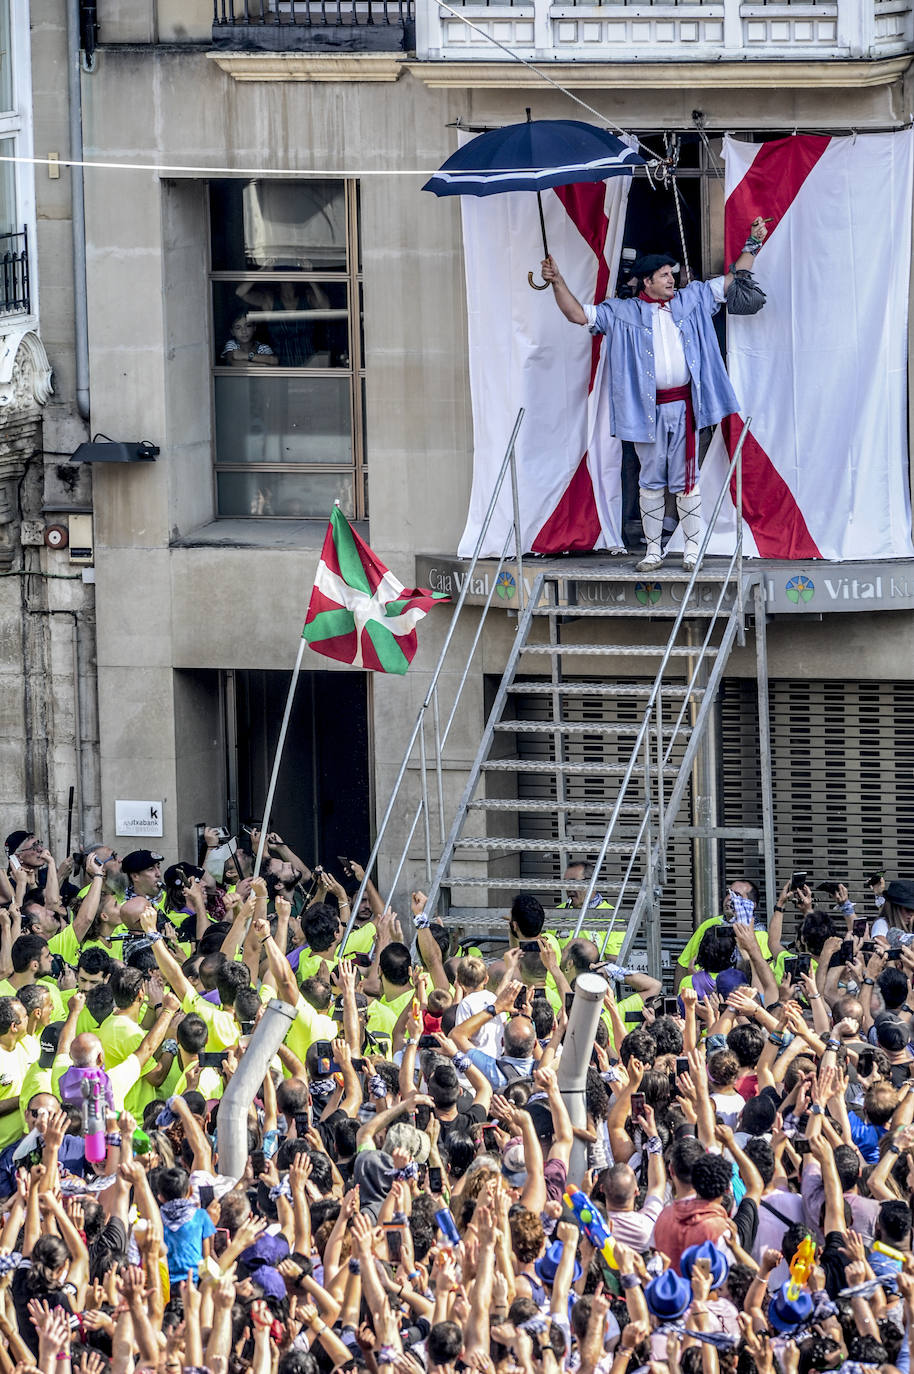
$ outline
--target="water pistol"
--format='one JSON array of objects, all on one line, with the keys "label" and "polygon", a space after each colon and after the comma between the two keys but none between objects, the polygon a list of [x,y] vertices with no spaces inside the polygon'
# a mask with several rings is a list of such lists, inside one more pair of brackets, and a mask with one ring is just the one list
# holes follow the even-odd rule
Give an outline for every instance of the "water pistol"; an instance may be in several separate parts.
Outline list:
[{"label": "water pistol", "polygon": [[580,1229],[609,1269],[618,1271],[618,1265],[615,1259],[613,1238],[607,1226],[595,1205],[584,1192],[575,1188],[570,1188],[565,1191],[563,1198],[565,1205],[571,1210]]},{"label": "water pistol", "polygon": [[89,1162],[100,1162],[106,1158],[106,1096],[104,1084],[97,1078],[83,1078],[80,1088],[82,1098],[81,1109],[81,1132],[84,1139],[85,1157]]},{"label": "water pistol", "polygon": [[789,1301],[795,1301],[801,1291],[807,1284],[815,1264],[815,1244],[811,1236],[806,1235],[800,1244],[789,1264],[790,1280],[788,1290]]}]

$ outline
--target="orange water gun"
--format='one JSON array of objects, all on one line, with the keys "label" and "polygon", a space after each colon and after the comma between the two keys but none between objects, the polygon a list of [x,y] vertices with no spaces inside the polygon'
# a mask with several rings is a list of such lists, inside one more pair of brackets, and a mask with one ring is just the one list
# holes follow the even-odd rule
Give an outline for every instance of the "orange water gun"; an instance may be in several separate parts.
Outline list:
[{"label": "orange water gun", "polygon": [[815,1261],[815,1244],[811,1236],[807,1234],[797,1249],[789,1265],[790,1279],[788,1290],[789,1300],[795,1301],[801,1290],[807,1286],[809,1278],[813,1270]]}]

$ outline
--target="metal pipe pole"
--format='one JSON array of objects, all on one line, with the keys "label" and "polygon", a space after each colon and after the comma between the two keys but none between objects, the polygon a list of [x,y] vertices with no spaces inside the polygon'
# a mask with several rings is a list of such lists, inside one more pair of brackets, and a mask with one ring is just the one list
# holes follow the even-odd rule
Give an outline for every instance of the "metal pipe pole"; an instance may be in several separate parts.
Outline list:
[{"label": "metal pipe pole", "polygon": [[248,1110],[269,1069],[270,1064],[296,1018],[296,1007],[275,998],[267,1006],[252,1034],[246,1050],[222,1097],[218,1113],[218,1161],[220,1173],[237,1180],[241,1177],[248,1159],[248,1137],[247,1124]]},{"label": "metal pipe pole", "polygon": [[85,207],[84,194],[83,151],[80,40],[80,17],[79,0],[67,0],[66,8],[68,56],[68,96],[71,202],[71,236],[73,261],[75,374],[75,389],[78,413],[84,421],[90,418],[90,377],[88,328]]},{"label": "metal pipe pole", "polygon": [[307,641],[303,637],[300,641],[296,661],[294,666],[277,744],[260,833],[256,857],[252,876],[257,877],[260,873],[271,811],[284,745],[298,678]]},{"label": "metal pipe pole", "polygon": [[764,585],[759,581],[754,590],[757,692],[759,727],[759,751],[762,810],[766,906],[770,916],[777,894],[775,866],[775,848],[771,760],[770,722],[768,683],[766,613]]},{"label": "metal pipe pole", "polygon": [[515,440],[513,438],[510,450],[510,468],[517,576],[518,602],[518,611],[522,612],[524,608],[525,598],[524,570],[522,548],[523,542],[520,522],[519,501],[519,494],[517,478]]},{"label": "metal pipe pole", "polygon": [[[575,981],[574,998],[564,1039],[557,1077],[558,1085],[573,1126],[586,1128],[586,1079],[607,985],[606,981],[596,973],[584,972]],[[581,1186],[587,1167],[586,1145],[575,1137],[572,1147],[567,1176],[568,1184]]]}]

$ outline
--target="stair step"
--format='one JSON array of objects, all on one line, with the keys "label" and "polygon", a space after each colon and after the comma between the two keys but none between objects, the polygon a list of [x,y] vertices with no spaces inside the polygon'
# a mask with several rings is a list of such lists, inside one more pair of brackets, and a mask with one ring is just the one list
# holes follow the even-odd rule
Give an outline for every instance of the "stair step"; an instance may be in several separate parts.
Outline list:
[{"label": "stair step", "polygon": [[[467,809],[490,812],[506,812],[514,814],[567,814],[580,811],[595,816],[611,816],[614,809],[614,803],[603,800],[563,801],[544,799],[524,799],[480,798],[469,803]],[[641,815],[644,807],[638,803],[624,803],[620,810],[620,815]]]},{"label": "stair step", "polygon": [[[526,653],[560,655],[564,654],[576,655],[654,656],[661,657],[668,651],[668,645],[630,645],[611,643],[601,645],[569,643],[558,644],[546,643],[534,643],[526,644],[521,647],[521,652]],[[699,652],[699,646],[677,646],[669,650],[671,656],[687,656],[696,657]],[[716,647],[710,646],[704,650],[705,657],[716,655],[718,651]]]},{"label": "stair step", "polygon": [[[626,763],[610,764],[599,762],[557,762],[510,757],[483,761],[481,766],[484,771],[505,772],[524,772],[532,774],[550,774],[554,773],[622,777],[629,767]],[[671,764],[664,768],[664,773],[675,777],[679,767]],[[632,771],[636,777],[644,774],[644,765],[636,765]],[[652,766],[652,774],[656,771]]]},{"label": "stair step", "polygon": [[[525,734],[594,735],[612,737],[635,738],[641,729],[641,722],[572,722],[550,721],[524,721],[508,720],[497,722],[494,728],[499,732],[506,733]],[[663,734],[668,735],[672,734],[672,726],[663,729]],[[652,738],[657,734],[655,728],[651,728],[650,734]],[[684,731],[689,727],[679,726]]]},{"label": "stair step", "polygon": [[[648,618],[652,617],[673,618],[679,614],[681,603],[672,603],[662,604],[658,602],[640,607],[604,605],[597,606],[583,605],[543,605],[535,607],[532,613],[536,616],[564,616],[570,619],[578,619],[590,617],[615,618],[623,617],[638,618]],[[689,603],[686,613],[688,617],[713,618],[719,614],[723,618],[730,609],[723,606],[719,612],[714,605],[694,606]]]},{"label": "stair step", "polygon": [[[494,852],[513,853],[533,852],[546,854],[557,853],[563,848],[568,848],[567,844],[559,841],[523,839],[512,837],[485,836],[460,838],[456,842],[456,848],[467,850],[489,850]],[[609,842],[605,852],[630,855],[634,839],[627,841]],[[596,836],[593,840],[591,853],[596,856],[602,846],[602,837]],[[587,853],[586,842],[579,840],[575,843],[576,853]]]},{"label": "stair step", "polygon": [[[517,679],[509,686],[508,691],[515,694],[550,696],[554,694],[562,696],[611,697],[646,699],[654,689],[654,684],[611,684],[585,683],[577,685],[570,681],[555,684],[539,682],[525,683],[523,679]],[[703,697],[705,689],[701,687],[690,688],[686,685],[664,685],[661,696],[680,699],[687,696],[698,698]]]},{"label": "stair step", "polygon": [[[471,889],[483,890],[488,888],[509,891],[543,892],[560,894],[563,886],[561,880],[557,880],[514,877],[466,878],[457,877],[451,874],[444,881],[443,885],[450,888]],[[613,913],[605,909],[601,910],[597,909],[587,914],[586,925],[590,928],[600,928],[602,917],[607,925],[608,919]],[[603,897],[610,897],[621,889],[619,884],[608,885],[601,882],[598,887]]]}]

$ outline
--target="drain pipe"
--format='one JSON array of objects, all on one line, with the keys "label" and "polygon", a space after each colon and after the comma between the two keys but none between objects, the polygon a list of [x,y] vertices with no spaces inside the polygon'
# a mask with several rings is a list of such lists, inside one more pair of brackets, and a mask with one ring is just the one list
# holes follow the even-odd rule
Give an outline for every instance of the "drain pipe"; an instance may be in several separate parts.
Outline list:
[{"label": "drain pipe", "polygon": [[[604,979],[595,973],[583,972],[575,980],[574,997],[564,1038],[557,1076],[558,1085],[573,1126],[582,1129],[587,1125],[586,1092],[586,1081],[607,985]],[[587,1169],[587,1149],[584,1142],[574,1137],[567,1176],[569,1184],[580,1187]]]},{"label": "drain pipe", "polygon": [[265,1078],[271,1062],[296,1018],[296,1007],[275,998],[269,1003],[254,1030],[244,1054],[222,1097],[217,1120],[217,1141],[219,1173],[237,1180],[242,1176],[248,1157],[248,1110]]},{"label": "drain pipe", "polygon": [[68,77],[69,133],[71,192],[71,211],[73,268],[76,400],[79,417],[88,421],[90,414],[89,363],[87,301],[86,244],[84,192],[84,170],[81,165],[83,157],[81,82],[81,49],[79,0],[67,0]]}]

